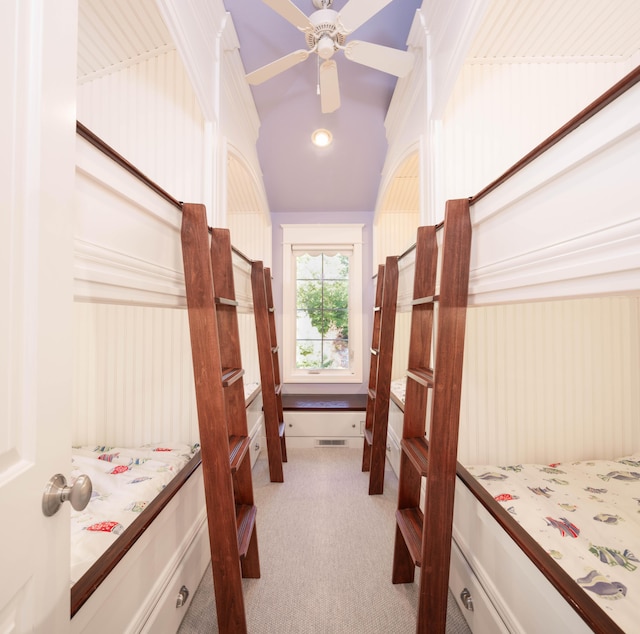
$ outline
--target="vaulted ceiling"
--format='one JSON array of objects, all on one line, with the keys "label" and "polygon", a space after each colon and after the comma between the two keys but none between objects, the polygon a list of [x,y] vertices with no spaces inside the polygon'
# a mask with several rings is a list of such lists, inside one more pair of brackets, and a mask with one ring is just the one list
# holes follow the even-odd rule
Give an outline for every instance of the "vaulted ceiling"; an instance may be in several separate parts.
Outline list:
[{"label": "vaulted ceiling", "polygon": [[[322,114],[318,94],[318,59],[315,55],[251,89],[261,123],[257,148],[270,209],[274,212],[374,211],[387,147],[384,122],[396,81],[396,77],[346,59],[342,50],[334,55],[338,71],[341,105],[334,113]],[[493,60],[519,62],[569,60],[619,61],[637,50],[640,27],[640,2],[633,0],[487,0],[485,17],[466,55],[469,62],[482,63]],[[153,0],[79,0],[78,79],[95,77],[170,49],[174,46]],[[247,73],[306,46],[304,34],[261,0],[222,0],[237,30],[242,60]],[[347,37],[406,50],[406,41],[415,12],[422,4],[422,0],[393,0]],[[407,161],[397,178],[402,179],[388,191],[382,203],[393,209],[417,204],[417,161]],[[311,145],[310,133],[319,126],[331,130],[334,140],[328,148],[320,149]],[[316,10],[312,0],[291,0],[301,12],[308,16]],[[349,0],[334,0],[333,9],[340,12]],[[438,0],[448,7],[453,0]]]}]

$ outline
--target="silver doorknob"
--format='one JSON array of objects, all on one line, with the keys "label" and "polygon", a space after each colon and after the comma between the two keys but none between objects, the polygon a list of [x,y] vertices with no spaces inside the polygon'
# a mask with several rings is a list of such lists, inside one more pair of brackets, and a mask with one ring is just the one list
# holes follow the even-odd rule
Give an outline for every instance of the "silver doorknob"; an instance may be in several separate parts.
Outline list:
[{"label": "silver doorknob", "polygon": [[92,492],[92,484],[90,478],[86,475],[80,475],[76,480],[72,486],[68,486],[66,479],[63,474],[56,474],[51,478],[47,484],[43,495],[42,504],[42,509],[45,516],[50,516],[54,515],[65,501],[69,501],[74,509],[78,511],[83,510],[90,501]]}]

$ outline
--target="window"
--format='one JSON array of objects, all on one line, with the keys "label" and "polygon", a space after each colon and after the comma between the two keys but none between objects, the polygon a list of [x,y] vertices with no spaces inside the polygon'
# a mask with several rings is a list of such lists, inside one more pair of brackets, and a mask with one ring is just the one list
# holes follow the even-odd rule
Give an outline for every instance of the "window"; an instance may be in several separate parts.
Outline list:
[{"label": "window", "polygon": [[362,382],[362,261],[362,225],[283,225],[284,246],[283,269],[284,276],[283,349],[284,381],[289,382]]}]

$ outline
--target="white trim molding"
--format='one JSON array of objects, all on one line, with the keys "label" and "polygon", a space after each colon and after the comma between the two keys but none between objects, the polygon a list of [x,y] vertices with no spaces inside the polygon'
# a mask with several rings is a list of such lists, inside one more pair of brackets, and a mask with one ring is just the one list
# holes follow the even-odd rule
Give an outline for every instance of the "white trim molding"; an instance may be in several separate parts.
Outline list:
[{"label": "white trim molding", "polygon": [[[363,327],[362,304],[362,249],[364,224],[282,224],[283,234],[283,333],[282,350],[284,383],[361,383],[363,379]],[[295,269],[292,256],[295,244],[311,248],[322,249],[335,248],[347,244],[352,248],[349,278],[350,282],[349,331],[351,358],[349,371],[339,370],[326,370],[315,372],[295,368],[296,299]]]}]

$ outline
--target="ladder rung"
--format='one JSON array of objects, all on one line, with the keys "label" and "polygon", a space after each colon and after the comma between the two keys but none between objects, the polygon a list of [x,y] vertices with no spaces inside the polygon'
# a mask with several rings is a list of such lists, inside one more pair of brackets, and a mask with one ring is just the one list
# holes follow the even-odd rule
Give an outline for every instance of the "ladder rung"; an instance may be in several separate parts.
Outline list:
[{"label": "ladder rung", "polygon": [[433,387],[433,381],[434,379],[433,370],[428,368],[411,368],[407,370],[407,377],[412,379],[417,382],[427,387]]},{"label": "ladder rung", "polygon": [[411,557],[416,566],[421,566],[422,560],[421,552],[422,546],[423,514],[419,508],[413,507],[414,508],[400,509],[396,510],[396,518],[397,524],[403,536]]},{"label": "ladder rung", "polygon": [[280,422],[278,426],[278,434],[281,439],[284,436],[285,432],[285,424],[284,422]]},{"label": "ladder rung", "polygon": [[371,388],[369,389],[368,390],[368,397],[373,400],[375,400],[377,394],[375,389]]},{"label": "ladder rung", "polygon": [[422,477],[427,475],[428,461],[428,444],[425,437],[417,437],[413,438],[401,439],[401,447],[413,464]]},{"label": "ladder rung", "polygon": [[242,461],[250,445],[250,437],[246,436],[229,436],[230,465],[231,471],[235,472]]},{"label": "ladder rung", "polygon": [[427,304],[439,301],[439,295],[432,295],[434,296],[429,296],[418,298],[413,299],[411,303],[412,306],[422,305],[423,304]]},{"label": "ladder rung", "polygon": [[367,429],[365,428],[364,432],[364,436],[365,442],[369,445],[373,445],[373,434],[371,429]]},{"label": "ladder rung", "polygon": [[280,396],[282,388],[282,384],[279,384],[275,386],[275,394]]},{"label": "ladder rung", "polygon": [[236,306],[238,306],[238,302],[235,300],[230,299],[221,297],[216,297],[215,299],[215,303],[219,305]]},{"label": "ladder rung", "polygon": [[279,346],[273,346],[271,349],[272,354],[276,354],[279,350]]},{"label": "ladder rung", "polygon": [[238,545],[240,557],[243,557],[247,554],[254,527],[257,509],[255,505],[236,505],[236,514],[238,541]]},{"label": "ladder rung", "polygon": [[268,307],[268,312],[270,313],[274,313],[275,310],[274,307]]},{"label": "ladder rung", "polygon": [[223,387],[228,387],[244,375],[244,369],[240,368],[222,368],[222,383]]},{"label": "ladder rung", "polygon": [[370,349],[370,353],[375,356],[377,356],[379,353],[379,349],[371,348]]},{"label": "ladder rung", "polygon": [[381,307],[379,306],[375,306],[373,310],[375,311],[373,312],[377,312],[381,311]]}]

